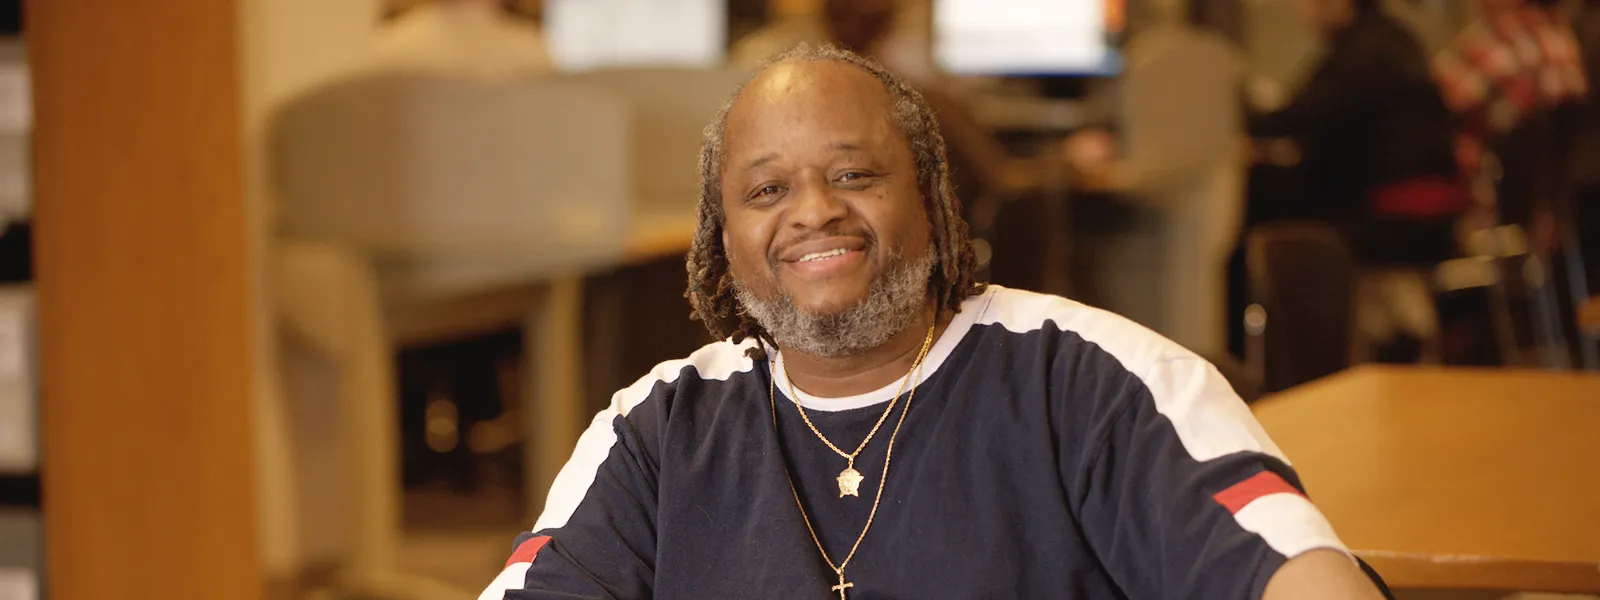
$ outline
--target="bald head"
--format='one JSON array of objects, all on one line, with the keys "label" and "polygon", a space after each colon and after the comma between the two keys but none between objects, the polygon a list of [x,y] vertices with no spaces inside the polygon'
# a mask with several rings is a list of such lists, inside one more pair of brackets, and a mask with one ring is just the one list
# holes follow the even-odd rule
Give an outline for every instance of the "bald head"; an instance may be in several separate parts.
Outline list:
[{"label": "bald head", "polygon": [[[753,162],[769,161],[776,150],[766,146],[792,144],[798,136],[819,135],[830,138],[826,145],[858,147],[869,144],[910,157],[910,149],[892,119],[893,103],[884,85],[866,71],[848,63],[798,60],[791,60],[772,65],[747,84],[735,98],[729,112],[724,138],[730,157],[743,154]],[[736,172],[754,165],[736,163],[724,166]]]}]

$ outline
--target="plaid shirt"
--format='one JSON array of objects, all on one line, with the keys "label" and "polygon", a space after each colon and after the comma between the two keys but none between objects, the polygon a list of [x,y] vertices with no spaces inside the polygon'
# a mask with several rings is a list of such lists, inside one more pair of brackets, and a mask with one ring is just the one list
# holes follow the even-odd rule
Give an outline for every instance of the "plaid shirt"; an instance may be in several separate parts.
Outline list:
[{"label": "plaid shirt", "polygon": [[1587,93],[1587,83],[1577,43],[1569,26],[1556,14],[1535,8],[1525,8],[1472,24],[1434,62],[1435,76],[1446,104],[1463,120],[1457,147],[1457,157],[1465,175],[1476,175],[1481,161],[1484,139],[1514,129],[1527,114],[1583,98]]}]

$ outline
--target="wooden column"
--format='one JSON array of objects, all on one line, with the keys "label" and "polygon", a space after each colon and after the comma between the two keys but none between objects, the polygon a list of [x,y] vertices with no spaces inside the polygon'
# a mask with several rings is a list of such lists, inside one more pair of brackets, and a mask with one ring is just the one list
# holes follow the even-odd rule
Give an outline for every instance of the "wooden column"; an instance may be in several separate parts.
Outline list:
[{"label": "wooden column", "polygon": [[262,597],[253,484],[250,310],[252,298],[243,165],[235,5],[229,0],[163,0],[159,2],[45,0],[27,3],[27,33],[34,77],[36,124],[36,253],[40,322],[44,495],[49,593],[54,600],[222,598],[252,600]]}]

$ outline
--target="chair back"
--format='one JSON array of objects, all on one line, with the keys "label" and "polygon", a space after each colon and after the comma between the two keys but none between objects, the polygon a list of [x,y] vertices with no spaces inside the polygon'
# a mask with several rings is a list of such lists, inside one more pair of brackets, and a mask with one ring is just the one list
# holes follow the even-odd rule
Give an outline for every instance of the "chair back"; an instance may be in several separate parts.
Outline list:
[{"label": "chair back", "polygon": [[632,215],[631,118],[627,103],[611,94],[549,78],[501,82],[414,72],[375,72],[340,81],[292,99],[274,117],[270,142],[271,178],[280,204],[279,234],[351,244],[382,259],[438,265],[454,261],[494,269],[507,265],[523,276],[609,264],[623,255]]},{"label": "chair back", "polygon": [[1335,228],[1321,223],[1291,222],[1264,225],[1253,229],[1247,237],[1246,258],[1251,291],[1256,305],[1246,319],[1252,338],[1247,345],[1247,360],[1256,371],[1265,392],[1276,392],[1341,370],[1350,365],[1356,263],[1351,249]]},{"label": "chair back", "polygon": [[607,92],[623,99],[633,113],[635,125],[631,158],[635,170],[636,208],[647,211],[681,212],[694,209],[701,191],[697,169],[704,131],[720,107],[748,75],[743,71],[726,69],[664,68],[631,68],[598,70],[562,76],[561,80]]}]

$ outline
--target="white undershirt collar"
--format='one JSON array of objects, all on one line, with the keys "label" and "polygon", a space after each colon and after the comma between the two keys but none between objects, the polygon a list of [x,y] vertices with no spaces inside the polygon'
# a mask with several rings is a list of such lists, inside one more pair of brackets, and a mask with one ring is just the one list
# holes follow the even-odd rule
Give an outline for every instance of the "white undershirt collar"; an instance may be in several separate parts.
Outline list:
[{"label": "white undershirt collar", "polygon": [[[919,386],[935,374],[974,324],[996,288],[991,286],[982,293],[965,301],[946,329],[934,343],[925,359],[918,378],[908,388]],[[902,379],[898,378],[881,388],[858,395],[836,398],[821,398],[807,393],[796,386],[793,391],[799,398],[800,404],[808,410],[834,412],[850,410],[887,402],[901,389]],[[790,400],[786,369],[783,361],[775,359],[781,354],[774,349],[771,353],[774,359],[773,372],[779,394]]]}]

